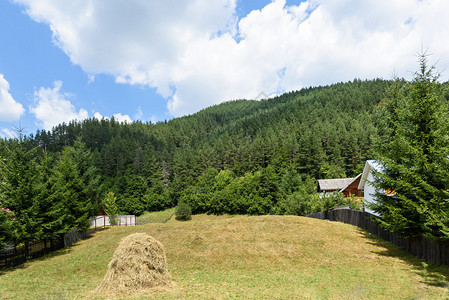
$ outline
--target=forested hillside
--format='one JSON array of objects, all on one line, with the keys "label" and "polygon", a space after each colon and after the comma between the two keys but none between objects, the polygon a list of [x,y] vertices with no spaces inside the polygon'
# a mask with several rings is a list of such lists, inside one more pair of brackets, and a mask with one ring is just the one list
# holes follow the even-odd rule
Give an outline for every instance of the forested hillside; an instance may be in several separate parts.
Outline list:
[{"label": "forested hillside", "polygon": [[[89,204],[82,204],[88,214],[92,214],[108,191],[113,191],[118,199],[119,210],[123,213],[140,214],[146,210],[158,210],[174,205],[179,201],[189,202],[195,212],[224,213],[279,213],[292,212],[301,213],[301,195],[312,194],[316,187],[315,179],[353,176],[361,171],[365,160],[370,157],[372,138],[376,133],[376,119],[374,111],[384,96],[390,82],[378,79],[367,81],[356,80],[329,86],[308,88],[285,94],[275,98],[259,101],[238,100],[228,102],[205,109],[193,115],[154,124],[137,122],[130,124],[120,124],[113,119],[90,119],[57,126],[51,131],[39,131],[26,137],[22,143],[11,140],[0,140],[3,175],[15,167],[11,160],[19,151],[29,155],[21,161],[32,160],[35,178],[30,181],[30,195],[34,195],[33,189],[38,189],[42,199],[48,196],[57,198],[52,191],[76,195],[83,202],[87,196]],[[5,208],[8,201],[3,194],[2,201]],[[19,184],[4,178],[9,185]],[[10,204],[7,208],[14,212],[14,205]],[[79,216],[72,222],[82,222]],[[71,180],[75,180],[76,184],[66,184]]]}]

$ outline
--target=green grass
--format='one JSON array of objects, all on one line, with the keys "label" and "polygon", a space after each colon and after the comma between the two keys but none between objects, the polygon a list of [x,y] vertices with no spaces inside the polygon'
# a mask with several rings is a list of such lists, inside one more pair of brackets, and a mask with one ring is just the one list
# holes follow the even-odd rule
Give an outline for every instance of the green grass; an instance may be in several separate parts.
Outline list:
[{"label": "green grass", "polygon": [[139,224],[156,223],[162,223],[167,221],[173,214],[175,210],[175,208],[171,208],[163,211],[153,212],[146,212],[142,215],[136,218],[136,222]]},{"label": "green grass", "polygon": [[3,271],[0,276],[0,299],[72,299],[101,298],[106,295],[96,295],[92,293],[102,280],[115,249],[122,238],[134,232],[145,232],[153,236],[164,245],[170,272],[177,287],[171,291],[130,297],[141,299],[186,299],[190,298],[221,299],[379,299],[443,299],[449,296],[449,290],[441,278],[449,278],[449,268],[429,264],[425,281],[421,261],[388,243],[370,236],[365,232],[351,225],[292,216],[218,216],[196,215],[191,221],[183,222],[172,219],[164,224],[156,223],[133,227],[117,227],[98,232],[91,238],[78,242],[73,246],[38,260],[29,262],[19,268]]}]

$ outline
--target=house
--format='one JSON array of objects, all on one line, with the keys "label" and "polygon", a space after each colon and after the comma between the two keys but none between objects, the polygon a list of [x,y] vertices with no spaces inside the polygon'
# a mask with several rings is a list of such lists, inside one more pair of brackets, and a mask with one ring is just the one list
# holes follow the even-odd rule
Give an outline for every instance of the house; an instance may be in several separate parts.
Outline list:
[{"label": "house", "polygon": [[329,193],[337,191],[344,194],[345,197],[349,197],[352,195],[359,197],[363,196],[358,188],[359,184],[362,174],[360,174],[353,178],[326,179],[318,180],[319,187],[320,193]]},{"label": "house", "polygon": [[353,180],[351,180],[348,184],[339,191],[345,195],[345,197],[349,197],[352,195],[356,196],[357,197],[363,197],[363,192],[359,189],[359,185],[362,175],[362,173],[351,179]]},{"label": "house", "polygon": [[339,191],[346,186],[351,182],[353,178],[341,178],[337,179],[324,179],[318,180],[319,188],[320,192],[323,193],[331,193],[337,191]]},{"label": "house", "polygon": [[358,189],[364,194],[365,211],[375,215],[380,216],[378,213],[376,213],[370,209],[370,203],[376,203],[375,197],[376,189],[373,185],[374,179],[374,172],[381,172],[382,169],[380,164],[373,160],[366,161],[364,169],[361,175],[361,178],[359,182]]}]

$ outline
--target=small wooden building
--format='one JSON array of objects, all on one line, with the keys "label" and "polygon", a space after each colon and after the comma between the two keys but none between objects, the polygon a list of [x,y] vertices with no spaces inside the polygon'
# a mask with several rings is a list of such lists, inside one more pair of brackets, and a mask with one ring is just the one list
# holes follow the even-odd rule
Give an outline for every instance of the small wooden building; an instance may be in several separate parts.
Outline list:
[{"label": "small wooden building", "polygon": [[360,173],[360,174],[353,178],[352,179],[347,185],[339,191],[345,195],[345,197],[349,197],[352,195],[356,196],[357,197],[363,197],[363,190],[360,190],[359,188],[359,184],[362,177],[362,173]]},{"label": "small wooden building", "polygon": [[359,185],[362,174],[360,174],[353,178],[324,179],[318,180],[320,192],[324,193],[329,193],[337,191],[344,194],[345,197],[349,197],[353,195],[357,197],[363,197],[362,191],[359,189]]}]

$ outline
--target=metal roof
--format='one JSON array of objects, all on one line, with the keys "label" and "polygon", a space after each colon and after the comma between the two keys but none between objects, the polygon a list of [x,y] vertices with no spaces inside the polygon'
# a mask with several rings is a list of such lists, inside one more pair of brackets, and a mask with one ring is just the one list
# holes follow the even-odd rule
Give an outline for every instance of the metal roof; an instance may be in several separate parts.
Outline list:
[{"label": "metal roof", "polygon": [[362,177],[359,184],[358,189],[362,189],[365,187],[365,183],[371,170],[383,173],[382,166],[375,160],[367,160],[365,164],[364,171],[363,169]]},{"label": "metal roof", "polygon": [[320,190],[340,190],[350,184],[354,178],[340,178],[338,179],[326,179],[318,180]]}]

